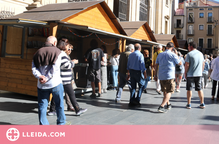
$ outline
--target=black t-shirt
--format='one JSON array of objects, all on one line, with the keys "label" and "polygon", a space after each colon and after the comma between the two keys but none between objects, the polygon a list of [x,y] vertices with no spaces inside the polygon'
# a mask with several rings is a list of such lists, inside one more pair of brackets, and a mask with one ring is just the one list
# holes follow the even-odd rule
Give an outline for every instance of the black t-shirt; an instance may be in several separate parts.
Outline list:
[{"label": "black t-shirt", "polygon": [[97,48],[95,49],[90,49],[86,52],[85,57],[88,61],[89,63],[89,68],[92,69],[97,70],[101,68],[101,61],[103,56],[104,58],[104,54],[102,50],[103,49]]},{"label": "black t-shirt", "polygon": [[152,62],[153,61],[149,58],[151,57],[146,57],[145,59],[144,57],[145,65],[145,66],[147,70],[146,69],[147,76],[151,76],[151,73],[150,66]]}]

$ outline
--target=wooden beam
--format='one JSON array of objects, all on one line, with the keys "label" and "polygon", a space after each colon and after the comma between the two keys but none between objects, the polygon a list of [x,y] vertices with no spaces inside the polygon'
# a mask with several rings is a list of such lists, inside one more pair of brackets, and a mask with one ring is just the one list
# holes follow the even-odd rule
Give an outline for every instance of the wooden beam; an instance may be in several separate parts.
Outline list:
[{"label": "wooden beam", "polygon": [[126,46],[126,39],[123,39],[122,42],[122,52],[125,52]]},{"label": "wooden beam", "polygon": [[120,38],[119,43],[119,48],[120,52],[125,52],[126,46],[126,39]]},{"label": "wooden beam", "polygon": [[55,36],[56,37],[58,26],[58,24],[56,23],[50,23],[50,36]]},{"label": "wooden beam", "polygon": [[123,49],[122,48],[123,44],[122,46],[122,38],[119,39],[119,44],[118,42],[120,52],[122,52]]}]

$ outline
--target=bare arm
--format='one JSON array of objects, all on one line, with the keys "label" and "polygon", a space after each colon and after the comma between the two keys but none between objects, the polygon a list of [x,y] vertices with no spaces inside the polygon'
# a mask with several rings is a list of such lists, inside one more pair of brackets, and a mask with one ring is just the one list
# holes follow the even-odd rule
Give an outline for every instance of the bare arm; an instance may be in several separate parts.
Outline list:
[{"label": "bare arm", "polygon": [[182,65],[183,64],[181,60],[178,65]]},{"label": "bare arm", "polygon": [[185,64],[185,77],[187,80],[187,74],[189,67],[189,63],[187,61]]},{"label": "bare arm", "polygon": [[205,63],[204,61],[202,67],[202,73],[204,71]]},{"label": "bare arm", "polygon": [[157,81],[157,76],[158,64],[153,65],[155,66],[155,69],[154,80]]}]

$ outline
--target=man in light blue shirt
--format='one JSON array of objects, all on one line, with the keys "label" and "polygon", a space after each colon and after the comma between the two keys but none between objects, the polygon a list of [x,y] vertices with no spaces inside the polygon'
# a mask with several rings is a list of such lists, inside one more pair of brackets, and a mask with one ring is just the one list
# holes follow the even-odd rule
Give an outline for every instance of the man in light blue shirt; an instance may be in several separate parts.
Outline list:
[{"label": "man in light blue shirt", "polygon": [[[144,57],[142,53],[141,52],[141,45],[138,43],[136,43],[135,46],[135,51],[129,55],[127,66],[128,73],[128,77],[130,77],[131,85],[129,106],[141,106],[140,101],[141,96],[145,82],[144,78],[145,79],[147,78],[145,65],[144,61]],[[137,97],[135,97],[136,85],[136,83],[138,83],[139,89],[138,94],[137,92]]]},{"label": "man in light blue shirt", "polygon": [[60,74],[61,57],[63,56],[60,50],[56,47],[57,41],[57,39],[53,36],[51,36],[46,39],[45,47],[39,49],[34,55],[32,65],[32,72],[33,74],[38,80],[37,86],[38,90],[38,105],[39,113],[38,111],[40,125],[49,125],[49,123],[46,116],[47,112],[48,100],[49,102],[50,94],[52,93],[56,105],[57,119],[57,125],[63,125],[65,124],[65,120],[66,118],[64,113],[63,94],[64,91]]},{"label": "man in light blue shirt", "polygon": [[161,90],[163,93],[164,97],[162,102],[158,109],[159,112],[166,112],[166,108],[165,110],[164,107],[167,103],[167,109],[171,109],[171,105],[169,101],[170,98],[175,89],[175,81],[174,83],[175,75],[175,64],[182,65],[182,62],[179,60],[177,55],[173,52],[172,51],[174,47],[174,45],[172,42],[168,42],[166,47],[166,51],[163,51],[165,52],[159,54],[156,60],[155,69],[155,76],[154,78],[156,82],[157,80],[157,74],[158,64],[159,66],[159,77],[161,85]]},{"label": "man in light blue shirt", "polygon": [[187,79],[186,84],[187,96],[187,100],[188,102],[186,106],[189,109],[191,109],[191,101],[193,84],[195,84],[195,90],[199,92],[198,93],[200,99],[201,105],[200,103],[200,108],[205,108],[204,99],[204,95],[202,91],[201,84],[202,73],[204,69],[204,57],[202,53],[196,49],[196,45],[192,42],[191,41],[188,45],[188,48],[190,52],[188,53],[186,58],[185,61],[185,78]]}]

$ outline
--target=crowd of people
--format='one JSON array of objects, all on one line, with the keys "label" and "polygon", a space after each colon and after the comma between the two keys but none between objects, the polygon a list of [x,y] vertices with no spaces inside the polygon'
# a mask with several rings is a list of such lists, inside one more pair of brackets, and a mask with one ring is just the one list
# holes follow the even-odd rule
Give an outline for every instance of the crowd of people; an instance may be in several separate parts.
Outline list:
[{"label": "crowd of people", "polygon": [[[173,92],[180,92],[181,81],[186,79],[187,101],[186,108],[191,109],[191,101],[193,85],[194,85],[200,99],[200,108],[205,108],[203,89],[208,86],[208,80],[212,79],[212,100],[214,100],[217,82],[219,79],[219,63],[219,57],[214,59],[212,54],[210,58],[197,50],[194,42],[190,42],[188,45],[189,52],[184,56],[174,48],[174,44],[172,42],[168,42],[166,46],[158,45],[156,51],[153,55],[153,59],[150,58],[148,49],[142,49],[139,43],[134,44],[129,44],[126,48],[125,52],[120,53],[119,49],[114,49],[110,58],[105,45],[98,46],[98,42],[93,39],[90,43],[90,49],[88,49],[84,56],[85,61],[89,64],[87,76],[91,82],[92,92],[90,96],[93,99],[101,97],[103,93],[106,93],[109,85],[108,75],[110,75],[112,90],[116,90],[115,97],[115,102],[120,103],[122,98],[121,97],[124,86],[128,85],[130,93],[129,107],[138,107],[142,105],[140,103],[142,92],[147,93],[147,86],[153,75],[153,77],[156,82],[156,91],[159,95],[163,93],[163,100],[158,108],[158,112],[164,113],[172,108],[170,101],[169,101]],[[58,41],[54,36],[49,36],[46,41],[45,46],[41,48],[34,54],[32,64],[32,73],[38,80],[37,86],[38,90],[39,123],[42,125],[48,125],[47,115],[57,115],[57,124],[62,125],[66,123],[65,119],[63,97],[64,95],[66,102],[68,111],[74,111],[78,117],[79,116],[88,110],[85,108],[81,108],[77,102],[74,91],[74,86],[73,69],[78,60],[76,59],[71,60],[70,56],[73,47],[66,38],[62,38]],[[47,111],[48,104],[50,98],[51,93],[53,97],[51,101],[49,113]],[[217,99],[219,102],[219,91],[218,89]],[[98,91],[96,95],[96,85],[98,87]],[[107,70],[110,65],[110,74]]]}]

